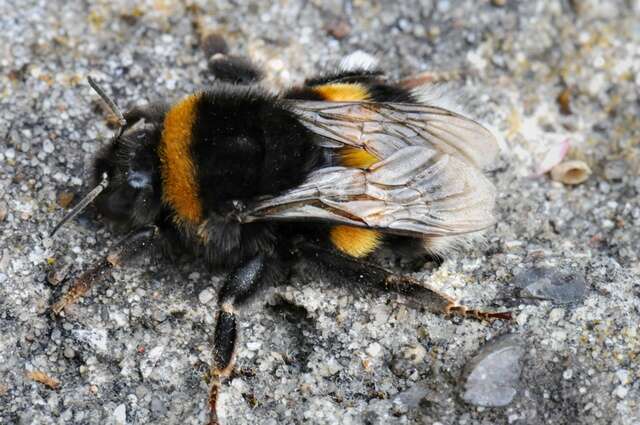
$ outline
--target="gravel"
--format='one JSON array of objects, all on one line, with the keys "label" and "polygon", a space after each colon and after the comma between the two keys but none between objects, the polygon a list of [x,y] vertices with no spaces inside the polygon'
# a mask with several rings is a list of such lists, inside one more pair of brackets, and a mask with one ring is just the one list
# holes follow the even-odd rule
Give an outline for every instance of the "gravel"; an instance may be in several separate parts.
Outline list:
[{"label": "gravel", "polygon": [[[454,320],[410,308],[392,296],[374,297],[358,295],[297,273],[289,282],[264,294],[243,315],[237,362],[239,373],[225,388],[219,405],[226,424],[487,424],[640,424],[640,201],[640,37],[638,0],[535,2],[497,1],[403,1],[391,2],[280,0],[272,2],[218,1],[66,2],[0,1],[0,367],[0,424],[203,424],[207,386],[204,378],[211,355],[214,314],[211,303],[222,279],[198,262],[146,258],[118,271],[59,319],[52,319],[46,309],[65,284],[51,285],[46,276],[58,265],[71,264],[70,276],[100,257],[119,237],[87,211],[53,239],[47,235],[64,213],[60,204],[73,204],[85,190],[91,159],[112,134],[98,101],[85,82],[89,73],[102,83],[122,107],[159,99],[171,101],[212,82],[199,39],[212,30],[226,37],[232,54],[249,56],[264,68],[267,85],[276,90],[336,64],[344,55],[361,50],[377,55],[394,79],[427,71],[428,78],[450,82],[468,94],[467,107],[497,133],[503,153],[489,176],[499,188],[497,224],[488,231],[485,243],[413,272],[415,276],[472,305],[512,309],[513,323]],[[584,161],[593,172],[584,184],[568,187],[536,173],[546,154],[569,141],[567,159]],[[523,288],[517,276],[528,276],[526,288],[552,288],[554,281],[573,295],[521,297]],[[60,382],[57,391],[26,377],[35,370]],[[493,357],[505,334],[519,342],[504,357]],[[489,407],[468,398],[470,390],[500,400]],[[470,380],[479,366],[488,367],[486,379]],[[532,270],[545,270],[547,278],[532,278]],[[379,259],[390,264],[393,253],[386,252]]]}]

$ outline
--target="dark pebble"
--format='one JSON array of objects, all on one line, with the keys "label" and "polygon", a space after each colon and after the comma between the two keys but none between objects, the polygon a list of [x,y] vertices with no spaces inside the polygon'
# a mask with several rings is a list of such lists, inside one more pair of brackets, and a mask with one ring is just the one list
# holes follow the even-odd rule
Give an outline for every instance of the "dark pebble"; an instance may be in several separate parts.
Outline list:
[{"label": "dark pebble", "polygon": [[583,274],[573,270],[558,270],[553,268],[541,267],[530,267],[519,273],[515,278],[515,285],[520,288],[518,296],[521,298],[539,300],[547,300],[557,304],[567,304],[579,302],[584,298],[586,290],[586,282]]}]

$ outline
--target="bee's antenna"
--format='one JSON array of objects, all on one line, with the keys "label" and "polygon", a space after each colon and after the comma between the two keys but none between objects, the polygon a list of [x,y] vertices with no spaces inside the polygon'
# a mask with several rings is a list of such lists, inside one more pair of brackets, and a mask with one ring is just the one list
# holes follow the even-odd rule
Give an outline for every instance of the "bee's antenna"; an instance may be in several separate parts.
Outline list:
[{"label": "bee's antenna", "polygon": [[127,123],[125,118],[121,111],[116,104],[111,98],[107,96],[105,92],[91,76],[87,77],[89,84],[96,92],[106,104],[110,110],[114,115],[117,119],[120,126],[118,133],[119,137]]},{"label": "bee's antenna", "polygon": [[66,223],[72,219],[76,216],[104,190],[109,184],[108,177],[107,173],[103,173],[101,182],[97,186],[81,199],[79,203],[70,211],[66,214],[60,222],[56,225],[52,231],[49,236],[53,237],[58,230]]}]

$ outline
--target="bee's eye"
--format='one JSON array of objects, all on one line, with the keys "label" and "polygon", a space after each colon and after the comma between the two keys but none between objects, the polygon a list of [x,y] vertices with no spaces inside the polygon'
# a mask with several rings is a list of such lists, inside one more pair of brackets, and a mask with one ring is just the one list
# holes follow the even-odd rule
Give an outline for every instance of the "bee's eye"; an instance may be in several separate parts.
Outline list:
[{"label": "bee's eye", "polygon": [[129,170],[127,174],[127,181],[129,185],[133,188],[137,189],[141,189],[146,188],[151,186],[152,180],[151,175],[148,173],[143,171]]}]

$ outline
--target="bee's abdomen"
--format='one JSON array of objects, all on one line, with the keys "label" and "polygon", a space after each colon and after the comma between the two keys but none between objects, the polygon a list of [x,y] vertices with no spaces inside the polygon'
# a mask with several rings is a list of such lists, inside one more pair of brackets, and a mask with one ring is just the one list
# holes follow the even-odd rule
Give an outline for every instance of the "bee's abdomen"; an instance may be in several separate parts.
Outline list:
[{"label": "bee's abdomen", "polygon": [[[385,84],[378,80],[378,74],[364,74],[362,76],[347,74],[307,81],[307,86],[291,90],[286,97],[292,98],[338,102],[359,101],[390,101],[407,102],[413,100],[409,92],[399,87]],[[368,255],[381,245],[383,238],[381,233],[370,229],[341,225],[330,228],[329,239],[332,245],[339,250],[353,257],[360,258]],[[381,159],[363,149],[352,147],[344,147],[337,152],[336,159],[337,165],[366,169]]]}]

